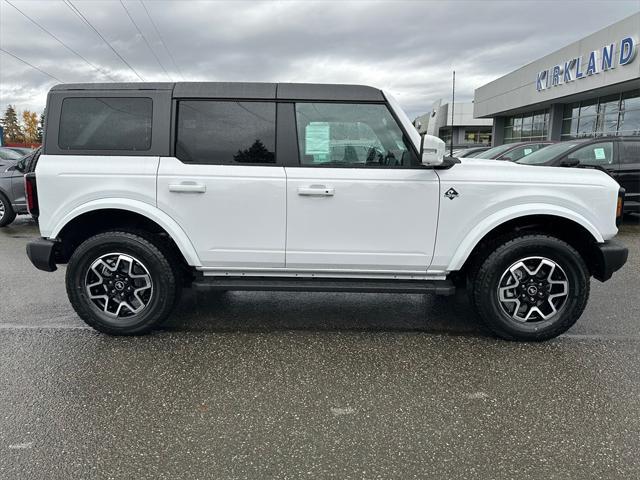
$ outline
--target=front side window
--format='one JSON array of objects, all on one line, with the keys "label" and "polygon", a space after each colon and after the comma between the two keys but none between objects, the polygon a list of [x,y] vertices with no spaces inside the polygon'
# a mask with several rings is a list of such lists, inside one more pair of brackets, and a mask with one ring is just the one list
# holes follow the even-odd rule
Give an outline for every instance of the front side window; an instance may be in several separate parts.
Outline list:
[{"label": "front side window", "polygon": [[276,106],[274,102],[250,102],[203,100],[179,101],[178,106],[176,155],[181,161],[203,164],[272,164],[276,162],[275,149]]},{"label": "front side window", "polygon": [[152,116],[152,98],[144,98],[78,97],[64,99],[62,105],[58,142],[59,149],[68,150],[108,150],[143,151],[151,149]]},{"label": "front side window", "polygon": [[590,144],[575,151],[569,154],[569,158],[579,160],[581,164],[588,165],[607,165],[613,163],[613,142],[602,142],[600,143]]},{"label": "front side window", "polygon": [[399,126],[385,105],[371,104],[297,103],[296,114],[301,165],[306,166],[373,167],[398,167],[414,165],[416,160]]}]

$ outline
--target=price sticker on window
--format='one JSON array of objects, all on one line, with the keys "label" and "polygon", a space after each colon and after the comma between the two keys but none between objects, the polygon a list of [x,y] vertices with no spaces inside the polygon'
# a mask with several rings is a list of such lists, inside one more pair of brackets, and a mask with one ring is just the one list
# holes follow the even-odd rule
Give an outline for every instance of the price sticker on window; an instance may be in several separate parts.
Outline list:
[{"label": "price sticker on window", "polygon": [[595,159],[598,160],[606,160],[605,148],[596,148],[594,149]]},{"label": "price sticker on window", "polygon": [[533,149],[531,148],[525,148],[524,151],[524,155],[526,156],[532,153],[533,151]]},{"label": "price sticker on window", "polygon": [[326,122],[311,122],[305,128],[305,155],[328,155],[330,152],[330,125]]}]

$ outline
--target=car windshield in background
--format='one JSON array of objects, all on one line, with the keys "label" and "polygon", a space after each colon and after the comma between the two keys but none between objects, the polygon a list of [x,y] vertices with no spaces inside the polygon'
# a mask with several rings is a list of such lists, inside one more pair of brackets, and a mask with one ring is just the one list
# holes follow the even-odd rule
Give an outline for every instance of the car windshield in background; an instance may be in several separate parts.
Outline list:
[{"label": "car windshield in background", "polygon": [[11,149],[4,147],[0,147],[0,159],[5,160],[17,160],[21,159],[24,155],[21,155]]},{"label": "car windshield in background", "polygon": [[559,143],[551,145],[536,151],[516,161],[518,163],[522,164],[537,165],[544,164],[550,161],[575,147],[577,143],[570,142],[568,143]]},{"label": "car windshield in background", "polygon": [[499,156],[508,150],[515,146],[512,144],[505,144],[500,146],[494,147],[481,153],[474,157],[476,158],[485,159],[490,159],[495,158]]},{"label": "car windshield in background", "polygon": [[487,150],[476,150],[478,151],[473,151],[464,155],[467,158],[482,158],[483,154],[485,154]]}]

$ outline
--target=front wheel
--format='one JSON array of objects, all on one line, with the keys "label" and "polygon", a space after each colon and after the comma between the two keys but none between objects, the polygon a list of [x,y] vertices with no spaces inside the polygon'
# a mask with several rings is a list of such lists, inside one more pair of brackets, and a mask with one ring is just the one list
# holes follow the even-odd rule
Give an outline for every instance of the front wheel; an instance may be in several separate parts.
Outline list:
[{"label": "front wheel", "polygon": [[94,236],[82,243],[73,254],[67,267],[66,278],[67,293],[72,305],[80,317],[89,325],[102,332],[117,335],[134,335],[148,332],[165,320],[170,313],[177,300],[180,290],[177,271],[172,265],[169,255],[151,241],[139,235],[127,232],[106,232]]},{"label": "front wheel", "polygon": [[541,341],[556,337],[569,329],[578,319],[586,306],[589,294],[589,271],[579,253],[565,241],[546,235],[536,234],[518,237],[505,242],[488,255],[475,272],[471,281],[472,302],[476,307],[482,320],[494,333],[505,339],[524,341]]}]

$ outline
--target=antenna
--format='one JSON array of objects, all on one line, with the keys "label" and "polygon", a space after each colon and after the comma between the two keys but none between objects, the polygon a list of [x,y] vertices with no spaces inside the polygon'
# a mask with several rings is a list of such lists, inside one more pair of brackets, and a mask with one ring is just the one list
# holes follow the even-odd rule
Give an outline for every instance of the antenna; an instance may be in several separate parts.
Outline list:
[{"label": "antenna", "polygon": [[451,115],[451,125],[450,148],[450,156],[453,157],[453,149],[454,145],[453,140],[453,131],[454,121],[455,99],[455,70],[453,70],[452,94]]}]

